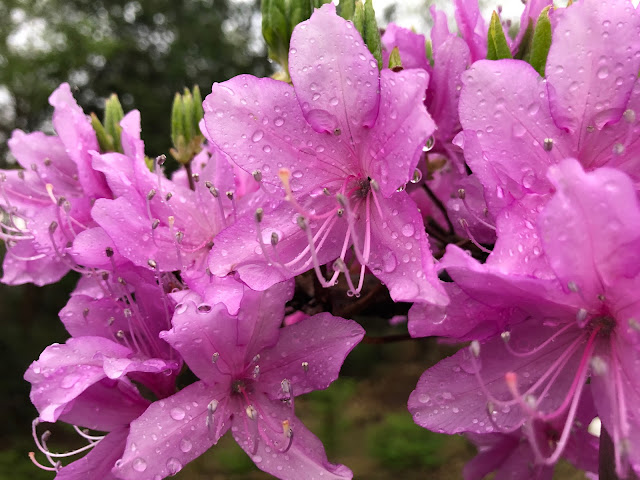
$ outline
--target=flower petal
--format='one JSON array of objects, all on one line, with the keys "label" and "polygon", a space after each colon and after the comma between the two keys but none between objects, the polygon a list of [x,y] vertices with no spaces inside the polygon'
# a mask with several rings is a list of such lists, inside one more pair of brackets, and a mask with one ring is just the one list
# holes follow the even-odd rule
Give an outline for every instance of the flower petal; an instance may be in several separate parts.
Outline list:
[{"label": "flower petal", "polygon": [[373,127],[378,114],[379,94],[379,78],[378,65],[352,23],[345,20],[337,15],[333,4],[326,4],[315,10],[310,19],[296,26],[291,37],[289,57],[289,71],[303,114],[311,126],[318,132],[327,132],[332,136],[337,128],[341,131],[347,142],[356,145],[360,142],[365,131],[363,127]]},{"label": "flower petal", "polygon": [[[601,129],[605,124],[618,121],[625,109],[640,68],[640,17],[630,0],[586,0],[566,9],[554,28],[553,39],[547,60],[546,73],[549,84],[549,97],[551,101],[551,112],[558,126],[576,134],[578,145],[582,146],[591,128]],[[611,48],[612,45],[625,45],[624,49]]]},{"label": "flower petal", "polygon": [[[370,212],[366,219],[369,223],[371,248],[368,266],[377,277],[388,286],[392,298],[396,301],[422,301],[437,304],[446,304],[448,300],[440,281],[437,276],[434,260],[430,250],[421,215],[416,206],[406,192],[399,192],[388,198],[379,198],[380,212],[375,202],[371,199]],[[360,225],[359,241],[363,242],[367,235],[366,225]]]},{"label": "flower petal", "polygon": [[356,322],[336,317],[328,313],[320,313],[281,330],[279,339],[276,346],[261,353],[260,364],[260,385],[271,399],[287,398],[288,394],[283,397],[281,382],[286,379],[291,382],[293,396],[297,396],[315,390],[325,389],[337,378],[345,358],[349,353],[362,339],[365,332]]},{"label": "flower petal", "polygon": [[[252,421],[241,415],[234,416],[232,432],[234,437],[238,443],[252,459],[258,468],[282,480],[299,480],[302,476],[310,478],[320,478],[332,480],[345,479],[350,479],[354,476],[346,466],[329,463],[321,441],[302,424],[289,407],[278,401],[273,401],[263,396],[255,395],[256,406],[260,414],[257,420],[261,435],[256,436],[252,430],[247,428],[247,422]],[[283,424],[286,420],[293,433],[290,447],[286,452],[282,453],[289,442],[289,438],[285,436]],[[269,439],[270,445],[265,442],[263,435]]]},{"label": "flower petal", "polygon": [[[147,480],[175,475],[186,464],[199,456],[215,444],[230,426],[229,417],[231,412],[226,408],[224,401],[227,391],[212,389],[200,381],[185,388],[171,397],[155,402],[137,419],[131,423],[131,429],[122,459],[117,462],[112,471],[117,477],[126,480]],[[214,400],[219,403],[213,414],[221,423],[219,429],[208,428],[209,404]]]},{"label": "flower petal", "polygon": [[435,124],[423,104],[429,77],[425,71],[418,69],[396,72],[386,69],[381,72],[380,83],[380,111],[376,122],[369,132],[360,156],[364,171],[372,178],[378,181],[382,194],[386,197],[393,195],[398,188],[404,186],[410,180],[421,157],[423,147],[436,128]]}]

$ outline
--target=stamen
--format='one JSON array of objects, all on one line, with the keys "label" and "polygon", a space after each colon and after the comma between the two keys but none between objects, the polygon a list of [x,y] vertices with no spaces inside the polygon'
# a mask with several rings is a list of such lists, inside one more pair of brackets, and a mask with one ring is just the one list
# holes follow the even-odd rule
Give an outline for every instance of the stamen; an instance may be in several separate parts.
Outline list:
[{"label": "stamen", "polygon": [[[467,210],[467,212],[471,214],[473,218],[483,225],[492,230],[496,232],[496,227],[485,221],[472,210],[466,199],[466,193],[465,189],[461,188],[458,191],[458,197],[462,200],[463,204]],[[485,208],[485,216],[488,212]]]},{"label": "stamen", "polygon": [[469,229],[468,222],[463,218],[459,220],[459,224],[463,227],[467,236],[472,243],[479,249],[483,252],[489,254],[493,253],[491,252],[493,251],[489,250],[476,241]]}]

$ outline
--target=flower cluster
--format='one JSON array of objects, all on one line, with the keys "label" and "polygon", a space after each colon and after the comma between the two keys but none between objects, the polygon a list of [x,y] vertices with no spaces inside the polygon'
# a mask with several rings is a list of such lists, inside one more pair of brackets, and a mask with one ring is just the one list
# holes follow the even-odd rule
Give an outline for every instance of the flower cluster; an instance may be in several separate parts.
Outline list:
[{"label": "flower cluster", "polygon": [[[61,480],[102,479],[156,480],[172,475],[217,443],[228,430],[259,468],[281,479],[353,478],[349,467],[329,463],[321,442],[295,416],[295,397],[330,385],[365,332],[358,323],[325,312],[310,316],[290,308],[298,276],[310,271],[317,286],[330,288],[342,280],[350,297],[359,297],[374,282],[385,284],[394,302],[411,302],[407,328],[413,338],[437,336],[467,346],[424,372],[407,403],[417,425],[442,433],[464,433],[480,451],[464,470],[465,479],[479,479],[496,470],[496,478],[549,478],[561,457],[590,473],[609,469],[621,478],[640,473],[640,243],[640,118],[640,14],[629,0],[582,0],[560,9],[545,0],[527,1],[518,33],[511,38],[496,13],[487,27],[475,0],[455,0],[458,34],[449,32],[447,15],[433,7],[431,39],[392,24],[374,41],[359,1],[351,13],[328,2],[292,29],[285,81],[242,75],[215,85],[202,104],[201,142],[180,141],[200,151],[190,159],[187,147],[180,150],[182,168],[168,178],[163,157],[147,158],[137,110],[121,118],[110,148],[100,141],[101,130],[79,108],[65,83],[50,96],[56,135],[15,131],[8,145],[22,169],[0,171],[1,239],[6,243],[3,283],[49,285],[73,270],[81,277],[60,317],[71,337],[65,343],[48,346],[25,374],[38,415],[31,428],[38,451],[30,458]],[[39,423],[60,421],[72,424],[87,445],[73,452],[56,453],[48,447],[50,432],[38,433]],[[64,459],[85,452],[83,457],[69,463]]]}]

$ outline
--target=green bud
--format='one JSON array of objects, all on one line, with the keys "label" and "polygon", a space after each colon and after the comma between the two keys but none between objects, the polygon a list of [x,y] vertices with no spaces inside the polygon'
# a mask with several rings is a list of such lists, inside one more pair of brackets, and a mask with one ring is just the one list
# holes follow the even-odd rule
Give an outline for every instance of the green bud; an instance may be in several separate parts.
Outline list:
[{"label": "green bud", "polygon": [[354,17],[355,11],[355,0],[340,0],[340,4],[338,6],[338,14],[346,20],[352,21]]},{"label": "green bud", "polygon": [[291,32],[289,26],[287,2],[284,0],[262,0],[261,6],[262,14],[262,33],[268,48],[269,56],[272,60],[279,63],[288,69],[288,55],[289,43]]},{"label": "green bud", "polygon": [[498,14],[494,11],[491,18],[488,34],[488,42],[487,59],[492,60],[496,60],[509,58],[513,58],[510,51]]},{"label": "green bud", "polygon": [[173,157],[181,164],[188,164],[200,150],[204,139],[199,130],[199,123],[204,114],[202,106],[202,100],[199,88],[194,85],[193,92],[185,87],[183,95],[176,93],[174,99],[172,111],[172,133],[171,135],[174,147],[170,151]]},{"label": "green bud", "polygon": [[361,0],[355,0],[355,7],[353,21],[355,27],[360,34],[363,40],[365,36],[364,17],[364,6]]},{"label": "green bud", "polygon": [[174,100],[172,108],[171,131],[172,143],[178,148],[185,140],[185,132],[182,96],[177,92],[174,97]]},{"label": "green bud", "polygon": [[538,18],[535,30],[533,34],[529,58],[529,62],[536,71],[543,77],[545,76],[545,70],[547,58],[551,44],[552,36],[552,30],[549,15],[550,5],[543,10]]},{"label": "green bud", "polygon": [[377,60],[379,69],[382,69],[383,65],[382,60],[382,49],[380,33],[375,16],[375,11],[373,7],[372,0],[366,0],[364,7],[364,30],[365,34],[363,38],[373,56]]},{"label": "green bud", "polygon": [[113,140],[109,136],[106,131],[104,127],[95,113],[91,113],[90,117],[92,126],[96,134],[100,149],[102,153],[114,151],[113,146]]},{"label": "green bud", "polygon": [[426,57],[428,58],[430,64],[433,65],[434,61],[433,56],[433,48],[431,40],[427,40],[425,46]]},{"label": "green bud", "polygon": [[203,102],[200,90],[198,86],[199,85],[195,85],[192,92],[195,109],[194,108],[195,121],[195,125],[198,126],[201,119],[204,117]]},{"label": "green bud", "polygon": [[401,71],[403,68],[399,50],[397,46],[395,47],[394,47],[390,55],[389,60],[388,68],[394,71]]},{"label": "green bud", "polygon": [[112,151],[116,151],[122,153],[122,149],[120,136],[122,128],[121,129],[120,122],[124,116],[124,112],[116,94],[112,94],[106,102],[105,105],[105,113],[103,122],[104,128],[108,136],[111,138],[113,147]]}]

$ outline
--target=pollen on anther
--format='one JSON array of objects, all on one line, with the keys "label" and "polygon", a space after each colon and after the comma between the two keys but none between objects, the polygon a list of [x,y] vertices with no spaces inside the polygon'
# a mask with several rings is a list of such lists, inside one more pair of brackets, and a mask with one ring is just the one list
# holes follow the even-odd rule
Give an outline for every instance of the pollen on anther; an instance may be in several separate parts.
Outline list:
[{"label": "pollen on anther", "polygon": [[307,372],[308,372],[309,368],[309,363],[305,361],[301,363],[301,365],[304,371]]}]

